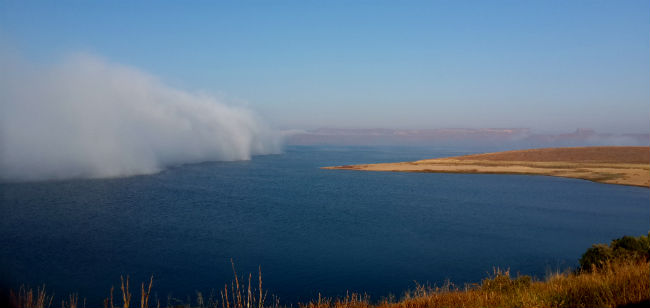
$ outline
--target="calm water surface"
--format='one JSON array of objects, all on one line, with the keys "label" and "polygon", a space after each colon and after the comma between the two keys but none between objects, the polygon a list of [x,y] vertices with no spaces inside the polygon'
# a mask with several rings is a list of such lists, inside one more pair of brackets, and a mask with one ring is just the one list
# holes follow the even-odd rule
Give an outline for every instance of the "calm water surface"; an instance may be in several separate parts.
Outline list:
[{"label": "calm water surface", "polygon": [[23,284],[45,284],[60,295],[75,291],[88,298],[88,305],[100,305],[112,285],[119,283],[119,274],[129,274],[135,283],[155,274],[154,290],[161,299],[171,295],[179,298],[221,287],[231,279],[230,258],[234,259],[240,273],[256,272],[259,265],[262,269],[265,287],[285,301],[305,300],[320,292],[326,295],[344,295],[346,290],[366,292],[376,298],[390,293],[399,294],[417,281],[441,284],[447,279],[460,284],[480,281],[494,266],[509,267],[511,271],[543,277],[547,271],[576,265],[581,253],[593,243],[606,242],[619,236],[646,234],[649,228],[649,190],[644,188],[599,184],[581,180],[533,176],[356,172],[340,170],[320,170],[321,166],[374,162],[393,162],[467,153],[462,151],[416,148],[337,148],[291,147],[284,154],[255,157],[252,161],[206,163],[176,167],[154,175],[115,179],[0,184],[2,220],[0,226],[0,279],[5,288]]}]

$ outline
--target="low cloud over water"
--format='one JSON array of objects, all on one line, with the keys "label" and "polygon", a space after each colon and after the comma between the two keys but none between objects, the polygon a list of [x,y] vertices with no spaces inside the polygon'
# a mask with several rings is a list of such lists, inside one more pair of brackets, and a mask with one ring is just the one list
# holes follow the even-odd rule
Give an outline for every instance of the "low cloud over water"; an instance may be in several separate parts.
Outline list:
[{"label": "low cloud over water", "polygon": [[55,65],[38,66],[2,56],[0,63],[3,72],[0,77],[0,179],[7,181],[41,180],[50,179],[115,177],[154,173],[172,165],[210,161],[248,160],[254,155],[280,152],[279,136],[267,127],[248,108],[226,105],[210,95],[190,93],[167,86],[151,75],[134,68],[109,62],[91,55],[76,54]]}]

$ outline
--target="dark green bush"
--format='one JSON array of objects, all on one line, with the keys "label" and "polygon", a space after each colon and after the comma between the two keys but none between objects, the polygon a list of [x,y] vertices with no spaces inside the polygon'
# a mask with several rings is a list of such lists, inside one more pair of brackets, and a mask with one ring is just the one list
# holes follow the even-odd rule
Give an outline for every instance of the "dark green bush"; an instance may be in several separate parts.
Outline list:
[{"label": "dark green bush", "polygon": [[623,236],[622,238],[614,239],[609,245],[605,244],[594,244],[583,254],[579,261],[581,270],[589,271],[593,266],[600,267],[607,261],[615,259],[641,259],[646,260],[650,259],[650,245],[649,235],[636,237],[628,236]]},{"label": "dark green bush", "polygon": [[612,249],[606,244],[595,244],[585,252],[579,260],[581,269],[586,270],[591,269],[592,265],[600,266],[606,261],[612,259],[614,255]]},{"label": "dark green bush", "polygon": [[642,254],[645,253],[647,254],[650,250],[650,243],[648,240],[648,236],[641,236],[636,238],[629,236],[625,236],[621,238],[613,240],[611,245],[614,250],[618,250],[622,249],[637,252]]}]

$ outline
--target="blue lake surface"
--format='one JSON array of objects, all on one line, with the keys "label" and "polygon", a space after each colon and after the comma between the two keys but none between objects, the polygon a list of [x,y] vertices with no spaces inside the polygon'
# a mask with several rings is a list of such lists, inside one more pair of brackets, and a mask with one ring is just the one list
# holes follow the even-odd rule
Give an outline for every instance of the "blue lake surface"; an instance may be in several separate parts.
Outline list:
[{"label": "blue lake surface", "polygon": [[543,278],[548,271],[575,266],[580,255],[593,243],[604,243],[621,236],[647,234],[650,224],[650,194],[647,188],[600,184],[582,180],[535,176],[367,172],[318,169],[323,166],[362,163],[404,161],[469,153],[454,149],[374,147],[370,148],[288,147],[283,154],[254,157],[251,161],[205,163],[175,167],[154,175],[112,179],[0,184],[2,220],[0,226],[0,275],[3,288],[44,283],[59,296],[75,291],[88,298],[88,306],[100,306],[113,284],[117,286],[121,274],[130,275],[134,287],[154,273],[154,291],[165,305],[168,295],[182,299],[222,287],[232,279],[231,257],[240,273],[254,273],[261,266],[265,288],[286,303],[309,299],[320,293],[329,296],[344,295],[346,290],[364,292],[377,299],[390,293],[399,295],[416,282],[442,284],[447,279],[460,285],[479,281],[496,266]]}]

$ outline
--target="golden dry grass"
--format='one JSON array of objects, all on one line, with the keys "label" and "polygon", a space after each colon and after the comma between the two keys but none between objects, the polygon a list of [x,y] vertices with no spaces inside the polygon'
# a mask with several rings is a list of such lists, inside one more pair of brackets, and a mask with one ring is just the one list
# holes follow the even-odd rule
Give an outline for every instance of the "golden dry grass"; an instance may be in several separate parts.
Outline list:
[{"label": "golden dry grass", "polygon": [[516,174],[553,176],[583,179],[602,183],[650,187],[650,147],[581,147],[579,148],[555,148],[512,151],[423,160],[411,162],[368,164],[327,167],[323,169],[338,169],[372,171],[417,172],[444,173]]},{"label": "golden dry grass", "polygon": [[357,294],[349,295],[341,299],[320,299],[299,306],[313,308],[317,307],[354,308],[376,307],[381,308],[417,308],[458,307],[605,307],[615,307],[648,302],[650,298],[650,263],[643,261],[624,260],[606,264],[603,268],[581,273],[556,273],[548,277],[546,281],[533,281],[527,276],[512,278],[508,271],[496,270],[493,276],[484,280],[481,284],[472,287],[458,288],[450,284],[440,287],[418,286],[398,301],[385,300],[373,305],[367,298]]},{"label": "golden dry grass", "polygon": [[[305,303],[298,303],[296,307],[314,308],[318,307],[327,308],[397,308],[478,307],[619,307],[630,305],[650,303],[650,263],[646,260],[619,259],[605,264],[598,268],[594,267],[591,271],[555,273],[543,281],[533,281],[529,276],[511,277],[510,272],[496,269],[491,277],[486,278],[479,284],[470,285],[460,288],[448,283],[440,287],[419,285],[414,289],[405,293],[401,299],[397,300],[392,296],[373,303],[368,295],[349,293],[339,298],[319,297]],[[235,271],[235,278],[220,291],[220,300],[211,295],[207,300],[197,291],[196,301],[168,303],[162,307],[206,307],[242,308],[281,307],[277,298],[268,301],[266,293],[262,291],[262,281],[260,272],[255,287],[249,273],[247,283],[239,279]],[[11,292],[11,303],[13,307],[26,308],[44,308],[51,307],[53,295],[47,294],[43,286],[35,291],[22,287],[17,293]],[[110,299],[106,299],[104,307],[121,307],[128,308],[130,303],[130,294],[127,277],[122,284],[122,304],[113,303],[112,290]],[[141,295],[140,308],[162,306],[158,299],[150,306],[148,299],[153,282],[151,278],[147,288],[145,282],[141,286]],[[78,307],[78,294],[71,294],[68,299],[61,302],[61,307]]]},{"label": "golden dry grass", "polygon": [[573,147],[551,148],[520,150],[490,153],[470,155],[455,157],[459,160],[508,161],[554,162],[583,163],[612,163],[635,164],[650,164],[650,147],[630,146],[596,146],[592,147]]}]

